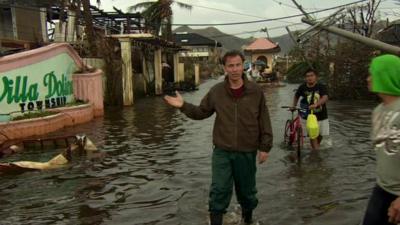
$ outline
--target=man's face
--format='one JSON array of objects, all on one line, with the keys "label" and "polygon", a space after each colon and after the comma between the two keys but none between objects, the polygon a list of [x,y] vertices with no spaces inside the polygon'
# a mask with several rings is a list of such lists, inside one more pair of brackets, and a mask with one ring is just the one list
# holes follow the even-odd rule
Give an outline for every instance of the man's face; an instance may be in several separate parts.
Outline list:
[{"label": "man's face", "polygon": [[240,56],[233,56],[227,58],[225,63],[224,68],[225,71],[228,75],[229,80],[233,81],[237,81],[241,79],[242,79],[243,69],[243,64],[242,60]]},{"label": "man's face", "polygon": [[310,85],[314,85],[317,81],[317,77],[315,73],[313,72],[310,72],[306,73],[306,78],[305,76],[306,82],[306,83]]}]

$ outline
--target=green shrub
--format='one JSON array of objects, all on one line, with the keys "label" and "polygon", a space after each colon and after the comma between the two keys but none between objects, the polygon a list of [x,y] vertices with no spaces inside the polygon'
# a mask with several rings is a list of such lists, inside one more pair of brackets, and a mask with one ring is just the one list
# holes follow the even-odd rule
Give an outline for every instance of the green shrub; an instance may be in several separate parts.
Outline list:
[{"label": "green shrub", "polygon": [[31,119],[35,118],[44,117],[52,115],[58,114],[58,112],[46,111],[42,111],[44,112],[29,112],[19,116],[14,117],[12,120],[15,121],[27,119]]},{"label": "green shrub", "polygon": [[304,81],[304,74],[309,67],[307,63],[305,62],[300,62],[291,66],[288,70],[286,75],[287,77],[287,81],[290,83],[300,83]]},{"label": "green shrub", "polygon": [[86,104],[89,102],[77,99],[74,101],[66,104],[65,107],[77,106]]}]

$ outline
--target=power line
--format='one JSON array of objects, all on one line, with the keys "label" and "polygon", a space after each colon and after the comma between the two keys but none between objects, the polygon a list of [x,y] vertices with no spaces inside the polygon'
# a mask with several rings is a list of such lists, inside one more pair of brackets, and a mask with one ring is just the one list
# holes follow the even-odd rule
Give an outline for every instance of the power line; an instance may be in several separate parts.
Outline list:
[{"label": "power line", "polygon": [[180,3],[188,5],[195,7],[197,7],[212,10],[219,11],[221,12],[233,14],[237,15],[241,15],[251,17],[262,19],[267,19],[267,18],[254,15],[242,13],[240,12],[231,11],[222,9],[214,8],[205,6],[197,5],[190,3],[186,3],[179,1],[175,1],[173,2]]},{"label": "power line", "polygon": [[[303,9],[310,10],[320,10],[324,8],[316,7],[314,3],[313,2],[313,7],[303,7]],[[385,3],[396,4],[396,2],[391,3],[387,1],[395,1],[393,0],[382,0],[380,4]],[[282,4],[284,5],[288,7],[294,8],[291,6],[286,4]],[[273,0],[276,2],[279,2],[275,0]],[[394,7],[389,8],[391,9]],[[380,10],[380,7],[379,8]]]},{"label": "power line", "polygon": [[[209,36],[209,38],[215,38],[229,36],[239,35],[253,33],[260,32],[264,32],[260,29],[256,29],[258,30],[249,31],[239,32],[241,33],[226,34],[213,36]],[[304,24],[302,23],[293,23],[289,25],[279,26],[268,28],[268,30],[275,30],[285,28],[287,26],[293,26],[301,24]]]},{"label": "power line", "polygon": [[[190,3],[186,3],[178,1],[175,1],[173,2],[185,4],[195,7],[203,8],[206,9],[213,10],[226,13],[230,13],[230,14],[246,16],[256,18],[263,19],[267,19],[269,18],[254,15],[242,13],[240,12],[231,11],[222,9],[214,8],[205,6],[197,5]],[[293,23],[289,21],[285,21],[281,20],[282,22],[291,23]]]},{"label": "power line", "polygon": [[[303,14],[298,14],[294,15],[267,19],[253,21],[235,22],[229,23],[209,24],[173,24],[171,25],[178,26],[220,26],[239,25],[245,24],[260,23],[264,22],[275,21],[285,19],[293,18],[303,16]],[[337,6],[324,9],[318,10],[311,12],[307,13],[310,14],[314,14],[335,9],[352,5],[359,3],[369,1],[367,0],[361,0],[354,2]]]},{"label": "power line", "polygon": [[256,29],[258,30],[249,31],[239,32],[241,33],[226,34],[211,36],[208,37],[210,38],[216,38],[223,37],[232,36],[244,34],[254,33],[261,32],[261,29]]},{"label": "power line", "polygon": [[[227,36],[238,35],[250,33],[263,32],[262,29],[257,29],[259,30],[250,31],[246,31],[238,33],[231,34],[227,34],[214,36],[210,36],[210,38],[217,37],[222,37]],[[289,25],[276,26],[274,27],[268,28],[268,30],[274,30],[286,28],[288,26],[293,26],[297,27],[297,25],[305,25],[304,23],[300,22],[296,23],[292,23]],[[323,17],[319,19],[324,19],[329,17],[331,16],[326,16],[328,17]]]},{"label": "power line", "polygon": [[[266,22],[275,21],[292,18],[303,16],[303,14],[298,14],[294,15],[267,19],[252,21],[235,22],[229,23],[209,24],[172,24],[170,25],[177,26],[220,26],[239,25],[246,24],[259,23]],[[354,2],[337,6],[319,10],[307,13],[310,14],[314,14],[339,8],[367,1],[369,0],[360,0],[355,2]],[[9,7],[22,8],[35,11],[44,12],[48,12],[37,8],[36,8],[20,6],[11,5],[13,6],[8,5],[0,4],[0,6],[5,7]],[[79,17],[75,15],[70,15],[67,13],[68,16],[75,17]],[[166,23],[162,23],[162,25],[166,25]]]},{"label": "power line", "polygon": [[316,8],[314,3],[315,2],[311,1],[313,7]]},{"label": "power line", "polygon": [[[283,8],[281,4],[280,3],[280,8],[284,13],[284,15],[289,15],[284,8],[284,6]],[[265,29],[265,31],[269,39],[269,33],[267,29]]]},{"label": "power line", "polygon": [[[0,7],[11,7],[25,9],[30,11],[45,12],[47,13],[47,10],[43,10],[39,8],[32,7],[26,6],[8,5],[0,4]],[[108,24],[100,22],[102,21],[95,20],[97,21],[99,25],[106,25],[107,27],[108,28],[118,32],[120,32],[120,30],[116,28],[111,26],[107,26]],[[68,13],[64,14],[72,18],[83,18],[75,14],[71,14],[67,12]],[[277,20],[283,21],[281,19],[277,18]],[[162,23],[161,25],[166,25],[166,23]],[[146,23],[142,23],[142,25],[146,25]],[[265,20],[269,20],[271,19],[267,19]],[[293,22],[289,22],[287,23],[291,23]],[[217,8],[216,10],[218,10]],[[148,22],[147,24],[149,24]],[[150,24],[151,26],[151,23]]]},{"label": "power line", "polygon": [[287,4],[284,3],[280,1],[274,0],[273,1],[277,3],[281,6],[283,5],[284,6],[295,9],[297,10],[298,8],[294,6]]},{"label": "power line", "polygon": [[[28,10],[29,11],[42,12],[46,12],[47,14],[47,9],[43,10],[40,8],[33,7],[27,6],[14,5],[10,5],[0,4],[0,8],[3,7],[10,7]],[[67,12],[66,11],[65,15],[72,18],[82,18],[82,16],[79,16],[75,14],[71,14]],[[233,13],[238,13],[236,12],[231,11],[216,9],[217,8],[204,7],[207,8],[215,10],[228,12]],[[111,26],[108,26],[106,27],[115,31],[120,32],[120,31],[121,30]],[[93,18],[93,20],[97,21],[99,25],[109,25]],[[141,25],[145,25],[148,24],[153,25],[153,23],[141,23]],[[280,20],[280,21],[288,23],[292,23],[294,22],[284,21]],[[259,17],[257,18],[262,18],[268,20],[270,19],[268,19],[263,17]],[[192,5],[198,7],[202,7],[204,6]],[[161,25],[166,25],[166,23],[162,23]],[[179,1],[174,1],[177,2]]]}]

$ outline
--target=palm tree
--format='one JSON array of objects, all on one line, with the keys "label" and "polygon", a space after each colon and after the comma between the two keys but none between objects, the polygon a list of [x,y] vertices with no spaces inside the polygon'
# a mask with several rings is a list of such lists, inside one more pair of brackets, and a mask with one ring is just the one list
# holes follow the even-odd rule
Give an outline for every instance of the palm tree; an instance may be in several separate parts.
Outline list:
[{"label": "palm tree", "polygon": [[[90,0],[80,0],[79,5],[82,4],[83,8],[83,15],[85,23],[85,31],[87,35],[89,45],[90,53],[93,55],[91,56],[96,56],[97,54],[96,38],[94,29],[92,17],[90,9]],[[100,0],[97,0],[97,4],[100,4]]]},{"label": "palm tree", "polygon": [[[172,38],[172,23],[173,13],[171,5],[175,3],[182,8],[190,10],[192,9],[192,6],[187,4],[171,0],[159,0],[155,1],[148,1],[139,3],[129,7],[128,10],[130,12],[137,11],[143,9],[142,14],[146,21],[145,26],[153,28],[156,35],[159,36],[161,30],[161,36],[169,40],[173,39]],[[162,25],[166,25],[164,26],[162,30]]]},{"label": "palm tree", "polygon": [[[89,46],[89,50],[92,56],[97,56],[96,38],[93,25],[93,21],[90,9],[90,0],[48,0],[42,2],[47,4],[49,9],[47,10],[52,13],[51,6],[55,5],[60,8],[60,27],[65,21],[65,14],[64,9],[68,8],[68,9],[76,12],[76,16],[79,17],[81,16],[81,9],[82,9],[84,24],[85,22],[85,33],[86,31]],[[99,5],[101,1],[100,0],[96,0],[97,4]]]}]

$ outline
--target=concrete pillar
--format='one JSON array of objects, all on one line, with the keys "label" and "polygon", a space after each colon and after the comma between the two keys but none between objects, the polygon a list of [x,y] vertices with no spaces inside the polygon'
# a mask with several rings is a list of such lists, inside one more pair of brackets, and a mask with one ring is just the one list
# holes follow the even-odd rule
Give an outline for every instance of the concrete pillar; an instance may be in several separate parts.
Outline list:
[{"label": "concrete pillar", "polygon": [[132,48],[131,42],[129,38],[122,38],[120,39],[119,39],[121,46],[122,66],[122,70],[123,102],[124,106],[128,106],[133,105],[134,100],[133,83],[133,78],[132,61],[131,46]]},{"label": "concrete pillar", "polygon": [[289,69],[289,57],[287,54],[286,59],[286,73]]},{"label": "concrete pillar", "polygon": [[144,91],[147,95],[148,92],[147,91],[147,82],[149,82],[149,73],[147,67],[146,60],[144,56],[142,56],[142,72],[144,79]]},{"label": "concrete pillar", "polygon": [[14,39],[18,40],[18,36],[17,23],[16,8],[15,7],[11,7],[12,20],[12,24],[13,34]]},{"label": "concrete pillar", "polygon": [[194,64],[195,80],[195,86],[201,85],[200,84],[200,65],[198,64]]},{"label": "concrete pillar", "polygon": [[45,8],[40,8],[40,13],[41,25],[41,29],[43,42],[48,42],[48,38],[47,25],[47,9]]},{"label": "concrete pillar", "polygon": [[105,22],[103,26],[104,31],[104,35],[107,36],[108,34],[107,23]]},{"label": "concrete pillar", "polygon": [[124,25],[122,21],[120,24],[120,34],[124,34]]},{"label": "concrete pillar", "polygon": [[178,82],[180,81],[184,81],[184,76],[185,78],[184,73],[184,63],[178,63]]},{"label": "concrete pillar", "polygon": [[160,95],[163,93],[162,88],[162,65],[161,58],[162,56],[161,49],[156,49],[158,50],[155,50],[154,58],[155,78],[155,93],[156,95]]},{"label": "concrete pillar", "polygon": [[66,40],[68,42],[72,42],[76,41],[75,34],[76,16],[76,12],[71,10],[69,10],[68,13],[67,35]]},{"label": "concrete pillar", "polygon": [[66,23],[62,23],[61,28],[60,26],[60,22],[56,22],[55,24],[54,39],[55,42],[65,42],[66,38],[65,40],[65,35]]},{"label": "concrete pillar", "polygon": [[73,84],[73,88],[74,96],[78,99],[82,100],[87,101],[93,104],[94,116],[100,116],[104,114],[103,97],[103,71],[99,69],[93,72],[73,74],[72,76]]},{"label": "concrete pillar", "polygon": [[179,71],[178,73],[179,69],[179,53],[175,53],[173,56],[173,60],[174,76],[174,82],[179,82]]}]

